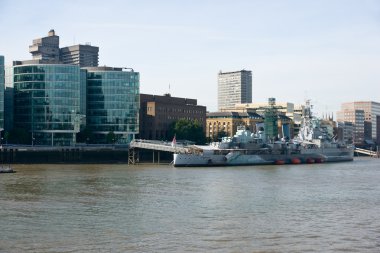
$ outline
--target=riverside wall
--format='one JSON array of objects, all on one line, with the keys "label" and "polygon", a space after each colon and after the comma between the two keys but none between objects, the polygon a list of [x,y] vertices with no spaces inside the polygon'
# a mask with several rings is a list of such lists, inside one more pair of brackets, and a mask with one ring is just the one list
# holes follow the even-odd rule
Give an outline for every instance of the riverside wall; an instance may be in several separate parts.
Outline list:
[{"label": "riverside wall", "polygon": [[[114,163],[123,163],[128,164],[129,152],[129,148],[118,149],[106,148],[81,148],[73,147],[51,148],[52,149],[44,148],[38,148],[9,147],[0,149],[0,160],[1,164],[60,164],[64,163],[73,164],[92,164],[101,163],[105,164]],[[173,154],[168,152],[160,152],[149,150],[141,150],[136,151],[138,163],[170,163],[173,159]]]}]

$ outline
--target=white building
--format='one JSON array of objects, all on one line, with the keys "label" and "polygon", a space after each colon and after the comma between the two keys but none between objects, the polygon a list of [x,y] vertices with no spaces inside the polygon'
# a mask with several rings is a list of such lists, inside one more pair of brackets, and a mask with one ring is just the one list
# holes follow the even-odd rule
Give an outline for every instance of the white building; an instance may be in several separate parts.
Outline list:
[{"label": "white building", "polygon": [[252,72],[245,70],[239,70],[241,71],[229,72],[218,72],[218,110],[221,110],[221,108],[228,108],[233,107],[237,104],[242,103],[252,103]]}]

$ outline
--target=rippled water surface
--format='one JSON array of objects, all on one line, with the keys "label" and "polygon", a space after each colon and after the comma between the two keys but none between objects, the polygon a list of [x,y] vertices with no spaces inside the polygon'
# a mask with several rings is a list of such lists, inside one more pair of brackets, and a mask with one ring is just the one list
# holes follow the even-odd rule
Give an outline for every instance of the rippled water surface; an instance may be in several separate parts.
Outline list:
[{"label": "rippled water surface", "polygon": [[15,165],[16,174],[0,174],[0,252],[380,252],[380,159],[360,159],[353,162],[330,164],[208,168],[177,168],[161,165],[136,166],[118,165]]}]

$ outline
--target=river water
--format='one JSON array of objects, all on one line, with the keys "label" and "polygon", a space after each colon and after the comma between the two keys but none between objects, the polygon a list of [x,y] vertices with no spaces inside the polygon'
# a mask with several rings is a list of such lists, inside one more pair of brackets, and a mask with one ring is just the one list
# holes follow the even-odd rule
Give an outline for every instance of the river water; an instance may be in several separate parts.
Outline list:
[{"label": "river water", "polygon": [[352,162],[328,164],[202,168],[176,168],[166,165],[15,165],[16,174],[0,174],[0,252],[380,252],[380,159],[360,158]]}]

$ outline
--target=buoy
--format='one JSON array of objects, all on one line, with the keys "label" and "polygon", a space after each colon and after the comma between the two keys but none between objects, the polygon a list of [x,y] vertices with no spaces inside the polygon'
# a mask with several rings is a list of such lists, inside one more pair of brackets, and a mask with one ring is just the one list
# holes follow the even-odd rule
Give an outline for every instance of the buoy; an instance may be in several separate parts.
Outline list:
[{"label": "buoy", "polygon": [[300,164],[301,162],[302,161],[298,158],[293,158],[292,160],[291,158],[291,163],[294,164]]},{"label": "buoy", "polygon": [[308,158],[307,157],[306,162],[310,164],[315,163],[315,160],[312,158]]},{"label": "buoy", "polygon": [[285,161],[283,160],[276,160],[275,163],[277,165],[281,165],[285,164]]},{"label": "buoy", "polygon": [[315,163],[322,163],[325,161],[321,158],[316,158],[315,161]]}]

